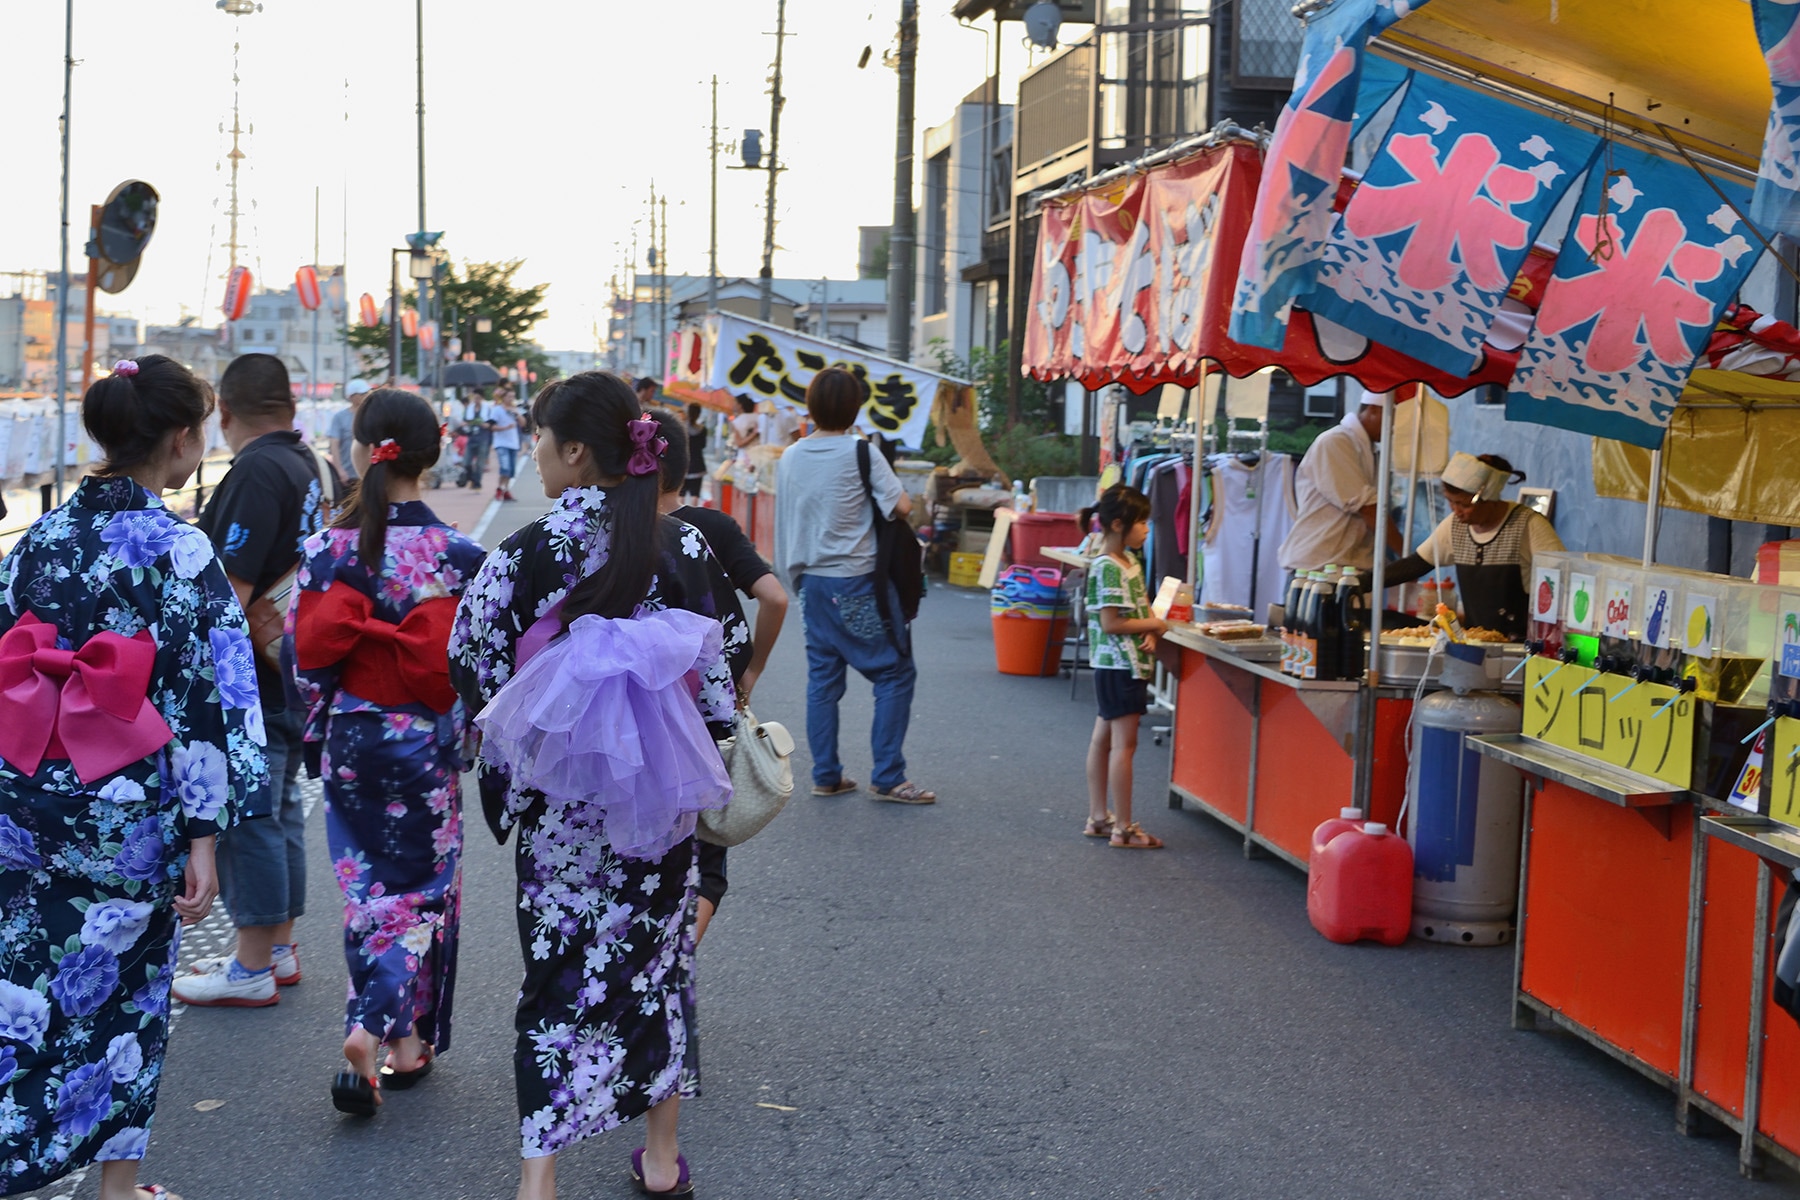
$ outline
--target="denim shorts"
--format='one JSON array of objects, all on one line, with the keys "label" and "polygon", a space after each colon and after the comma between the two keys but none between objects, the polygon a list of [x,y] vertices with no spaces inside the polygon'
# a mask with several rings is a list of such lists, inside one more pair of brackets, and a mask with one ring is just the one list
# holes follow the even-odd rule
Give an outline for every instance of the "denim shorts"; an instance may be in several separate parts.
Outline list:
[{"label": "denim shorts", "polygon": [[516,475],[518,449],[510,447],[495,447],[494,451],[498,466],[498,474],[502,477],[510,479]]},{"label": "denim shorts", "polygon": [[1112,720],[1131,715],[1142,715],[1148,710],[1148,681],[1137,678],[1129,669],[1095,668],[1093,672],[1095,690],[1099,717],[1104,720]]},{"label": "denim shorts", "polygon": [[220,836],[216,854],[221,896],[235,927],[277,926],[304,914],[306,862],[304,839],[305,816],[298,781],[303,751],[301,714],[293,710],[265,710],[266,750],[270,780],[267,789],[251,798],[251,810],[266,813],[245,820]]}]

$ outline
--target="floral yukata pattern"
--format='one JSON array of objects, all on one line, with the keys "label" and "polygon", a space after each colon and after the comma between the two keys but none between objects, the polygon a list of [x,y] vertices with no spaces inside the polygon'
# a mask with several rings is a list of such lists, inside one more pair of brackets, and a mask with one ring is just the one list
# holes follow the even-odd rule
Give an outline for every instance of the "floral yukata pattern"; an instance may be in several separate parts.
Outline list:
[{"label": "floral yukata pattern", "polygon": [[67,760],[46,758],[31,776],[0,763],[0,1193],[30,1191],[90,1162],[144,1157],[166,1048],[169,987],[176,962],[178,920],[173,910],[191,839],[215,835],[235,824],[249,790],[267,782],[255,666],[243,612],[208,539],[130,479],[90,477],[67,503],[38,520],[0,566],[0,634],[29,614],[58,628],[60,648],[77,649],[104,630],[131,637],[146,630],[157,647],[147,695],[174,735],[162,751],[85,785]]},{"label": "floral yukata pattern", "polygon": [[[342,688],[339,665],[298,672],[299,688],[307,709],[304,737],[324,786],[327,837],[337,882],[345,900],[345,954],[350,980],[345,1032],[361,1026],[383,1043],[416,1033],[440,1052],[448,1049],[461,900],[462,813],[459,796],[467,713],[460,702],[443,715],[422,703],[384,707]],[[298,580],[302,591],[323,592],[340,582],[371,598],[374,618],[396,625],[421,603],[460,596],[486,554],[481,546],[442,522],[420,501],[390,505],[384,561],[374,577],[359,558],[357,529],[327,529],[306,539]],[[299,605],[289,613],[289,634],[294,633]]]},{"label": "floral yukata pattern", "polygon": [[[519,886],[518,928],[526,966],[516,1019],[515,1071],[523,1157],[542,1157],[626,1123],[667,1098],[698,1095],[697,1046],[693,1038],[694,950],[691,911],[699,876],[694,839],[685,840],[654,861],[617,856],[585,811],[549,807],[538,793],[513,788],[484,762],[480,781],[490,825],[501,839],[515,823],[521,829],[514,858]],[[492,553],[460,603],[450,651],[452,679],[470,709],[479,710],[514,673],[521,635],[607,559],[612,514],[603,488],[567,490],[550,513],[513,534]],[[662,560],[641,612],[677,607],[721,619],[709,572],[710,551],[692,527],[665,517]],[[736,698],[723,654],[701,671],[697,703],[715,738],[727,737]]]}]

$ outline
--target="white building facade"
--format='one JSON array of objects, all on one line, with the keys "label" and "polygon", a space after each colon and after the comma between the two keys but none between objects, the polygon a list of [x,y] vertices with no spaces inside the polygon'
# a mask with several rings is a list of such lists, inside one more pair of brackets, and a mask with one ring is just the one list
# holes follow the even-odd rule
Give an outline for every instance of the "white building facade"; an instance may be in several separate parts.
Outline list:
[{"label": "white building facade", "polygon": [[1013,106],[991,103],[986,85],[962,100],[948,120],[923,132],[921,202],[916,224],[918,247],[915,289],[913,360],[932,366],[939,348],[966,363],[973,348],[992,348],[1005,338],[1004,278],[997,278],[988,261],[997,253],[988,229],[1007,220],[1010,194]]}]

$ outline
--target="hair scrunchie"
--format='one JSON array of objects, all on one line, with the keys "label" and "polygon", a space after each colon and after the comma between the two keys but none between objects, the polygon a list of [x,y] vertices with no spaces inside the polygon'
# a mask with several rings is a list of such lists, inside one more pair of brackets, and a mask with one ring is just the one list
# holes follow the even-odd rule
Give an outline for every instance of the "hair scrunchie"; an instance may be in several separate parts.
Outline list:
[{"label": "hair scrunchie", "polygon": [[660,436],[660,427],[653,417],[647,414],[627,422],[627,430],[634,448],[627,464],[627,473],[633,476],[656,474],[659,470],[659,460],[668,447],[667,439]]},{"label": "hair scrunchie", "polygon": [[401,448],[395,439],[388,438],[373,447],[370,453],[370,461],[372,465],[396,460],[401,454]]},{"label": "hair scrunchie", "polygon": [[112,374],[130,378],[137,376],[139,372],[139,365],[135,360],[123,359],[115,362],[112,369]]}]

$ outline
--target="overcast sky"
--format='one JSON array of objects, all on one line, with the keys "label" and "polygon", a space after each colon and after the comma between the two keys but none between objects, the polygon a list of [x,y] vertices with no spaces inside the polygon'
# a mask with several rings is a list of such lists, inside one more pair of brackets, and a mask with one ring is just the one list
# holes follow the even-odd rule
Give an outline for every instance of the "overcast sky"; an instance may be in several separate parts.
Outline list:
[{"label": "overcast sky", "polygon": [[[245,146],[240,241],[259,282],[287,286],[296,267],[313,260],[314,188],[320,193],[320,262],[340,262],[347,230],[350,292],[385,295],[388,250],[417,225],[414,6],[409,0],[265,0],[265,12],[234,21],[208,0],[75,0],[71,271],[81,271],[87,208],[127,177],[150,181],[163,197],[158,227],[136,282],[111,305],[152,321],[173,321],[184,309],[216,324],[224,271],[233,36],[240,40]],[[721,142],[752,126],[767,132],[776,0],[426,0],[427,218],[459,260],[525,259],[524,278],[552,285],[539,339],[551,349],[586,349],[654,178],[669,193],[668,238],[672,270],[706,272],[708,76],[719,75]],[[891,220],[896,77],[880,60],[893,41],[900,0],[788,0],[783,152],[776,275],[853,277],[857,226]],[[0,124],[0,271],[56,268],[64,5],[56,0],[7,0],[0,15],[8,111]],[[919,128],[941,122],[987,72],[992,39],[949,18],[950,0],[922,4],[918,96]],[[754,276],[761,262],[763,173],[721,170],[720,261],[722,274]],[[1006,83],[1027,63],[1020,26],[1005,27]],[[867,70],[855,66],[865,43],[875,48]]]}]

